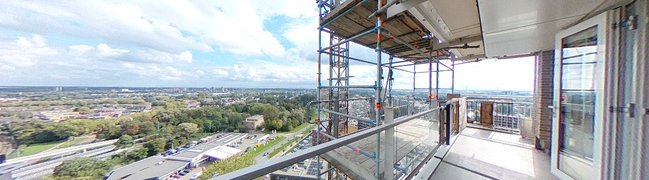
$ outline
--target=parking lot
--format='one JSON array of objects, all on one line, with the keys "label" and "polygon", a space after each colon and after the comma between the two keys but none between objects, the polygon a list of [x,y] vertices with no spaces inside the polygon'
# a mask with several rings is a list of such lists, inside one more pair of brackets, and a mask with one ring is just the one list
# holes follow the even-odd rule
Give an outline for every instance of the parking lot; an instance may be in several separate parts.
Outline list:
[{"label": "parking lot", "polygon": [[[209,162],[204,155],[205,153],[221,146],[228,145],[237,144],[240,140],[245,138],[248,134],[234,133],[227,133],[223,134],[219,134],[208,137],[181,147],[178,147],[155,156],[150,157],[122,167],[117,169],[110,173],[108,179],[173,179],[177,178],[182,179],[190,179],[192,175],[201,171],[201,168],[190,168],[205,162]],[[139,169],[139,171],[133,171],[133,169]]]}]

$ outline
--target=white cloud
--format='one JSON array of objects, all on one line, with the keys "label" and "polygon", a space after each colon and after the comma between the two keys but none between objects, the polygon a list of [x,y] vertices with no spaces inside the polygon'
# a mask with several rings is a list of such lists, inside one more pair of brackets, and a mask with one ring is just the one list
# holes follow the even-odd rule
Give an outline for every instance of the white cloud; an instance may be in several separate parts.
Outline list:
[{"label": "white cloud", "polygon": [[38,63],[38,62],[41,57],[55,55],[59,53],[57,51],[47,46],[46,40],[42,36],[33,34],[31,38],[22,37],[18,37],[16,41],[8,41],[0,42],[0,69],[5,70],[13,70],[17,68],[24,67],[32,66]]},{"label": "white cloud", "polygon": [[77,2],[23,1],[4,1],[0,3],[0,27],[33,33],[65,35],[77,38],[88,39],[100,39],[110,44],[145,48],[172,53],[179,53],[189,50],[199,50],[205,52],[212,52],[212,44],[224,51],[247,56],[258,56],[267,55],[277,59],[282,58],[286,50],[273,34],[264,28],[264,21],[272,17],[283,15],[292,18],[305,18],[318,19],[314,1],[292,0],[267,1],[263,0],[234,0],[212,1],[96,1],[90,0]]}]

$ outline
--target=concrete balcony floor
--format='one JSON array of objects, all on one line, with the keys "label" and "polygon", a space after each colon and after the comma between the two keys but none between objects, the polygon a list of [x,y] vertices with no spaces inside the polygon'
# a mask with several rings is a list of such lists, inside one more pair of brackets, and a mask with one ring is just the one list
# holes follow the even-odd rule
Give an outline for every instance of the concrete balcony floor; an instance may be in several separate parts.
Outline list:
[{"label": "concrete balcony floor", "polygon": [[556,179],[550,172],[550,159],[549,155],[541,151],[534,149],[529,140],[522,139],[519,135],[496,132],[481,129],[469,128],[465,128],[459,135],[455,136],[451,145],[441,148],[443,152],[439,152],[420,170],[415,179],[495,179],[514,180],[537,179],[547,180]]}]

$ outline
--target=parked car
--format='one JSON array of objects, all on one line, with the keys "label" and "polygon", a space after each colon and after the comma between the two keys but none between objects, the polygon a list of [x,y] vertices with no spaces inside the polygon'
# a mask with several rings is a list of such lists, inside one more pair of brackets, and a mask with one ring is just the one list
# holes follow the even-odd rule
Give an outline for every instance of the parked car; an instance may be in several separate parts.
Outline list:
[{"label": "parked car", "polygon": [[194,180],[199,178],[198,177],[202,174],[202,171],[200,171],[195,174],[191,176],[193,177],[190,177],[190,180]]}]

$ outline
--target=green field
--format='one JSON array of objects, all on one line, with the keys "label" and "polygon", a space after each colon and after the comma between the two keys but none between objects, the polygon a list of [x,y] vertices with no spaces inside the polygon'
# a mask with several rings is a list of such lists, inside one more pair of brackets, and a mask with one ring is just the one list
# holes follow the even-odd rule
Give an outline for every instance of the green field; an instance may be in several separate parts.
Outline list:
[{"label": "green field", "polygon": [[18,149],[11,154],[10,154],[8,158],[13,158],[31,155],[44,151],[53,147],[65,141],[55,141],[53,142],[41,143],[26,145],[20,145]]},{"label": "green field", "polygon": [[301,133],[303,135],[308,133],[316,127],[317,125],[313,126],[312,126],[308,128]]},{"label": "green field", "polygon": [[64,148],[72,146],[77,144],[89,138],[87,137],[79,137],[77,138],[72,139],[74,140],[67,141],[63,143],[59,146],[58,145],[57,149],[62,148]]}]

